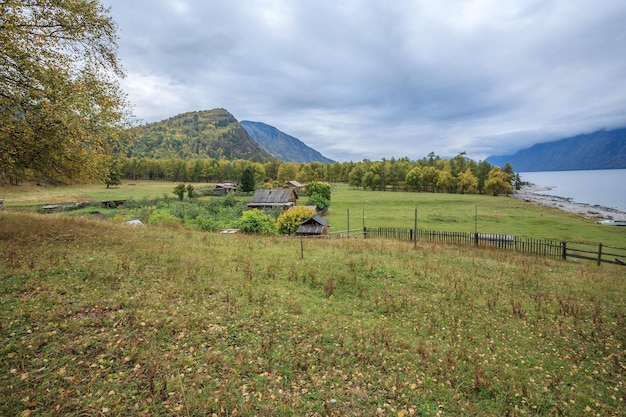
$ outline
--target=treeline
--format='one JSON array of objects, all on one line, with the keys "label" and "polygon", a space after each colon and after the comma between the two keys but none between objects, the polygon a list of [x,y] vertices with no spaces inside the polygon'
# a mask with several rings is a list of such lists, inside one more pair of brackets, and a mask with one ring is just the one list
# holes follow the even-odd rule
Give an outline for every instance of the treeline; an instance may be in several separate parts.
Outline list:
[{"label": "treeline", "polygon": [[431,152],[428,156],[418,160],[411,160],[406,157],[398,159],[392,158],[379,161],[364,160],[360,162],[337,162],[326,164],[320,162],[300,163],[285,162],[275,159],[270,159],[262,163],[248,160],[232,160],[207,158],[186,160],[180,159],[127,158],[118,160],[115,168],[116,174],[127,180],[162,180],[180,182],[239,182],[245,169],[250,168],[254,174],[255,181],[259,184],[296,180],[302,183],[314,181],[343,182],[357,188],[372,190],[395,190],[458,193],[510,193],[521,185],[520,175],[515,174],[511,165],[506,163],[503,168],[493,166],[486,161],[477,162],[472,160],[463,152],[450,159],[443,159]]}]

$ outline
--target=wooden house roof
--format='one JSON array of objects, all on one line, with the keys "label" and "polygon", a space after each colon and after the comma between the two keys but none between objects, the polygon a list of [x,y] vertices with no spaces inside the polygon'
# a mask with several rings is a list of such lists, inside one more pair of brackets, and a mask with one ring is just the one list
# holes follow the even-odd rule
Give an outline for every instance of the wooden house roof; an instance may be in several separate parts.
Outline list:
[{"label": "wooden house roof", "polygon": [[296,232],[298,234],[317,235],[324,234],[328,225],[327,220],[319,214],[315,214],[315,215],[305,220],[298,228]]},{"label": "wooden house roof", "polygon": [[256,190],[251,200],[248,204],[248,206],[258,206],[283,205],[291,203],[295,204],[296,200],[298,199],[297,195],[293,189],[284,189],[262,189]]}]

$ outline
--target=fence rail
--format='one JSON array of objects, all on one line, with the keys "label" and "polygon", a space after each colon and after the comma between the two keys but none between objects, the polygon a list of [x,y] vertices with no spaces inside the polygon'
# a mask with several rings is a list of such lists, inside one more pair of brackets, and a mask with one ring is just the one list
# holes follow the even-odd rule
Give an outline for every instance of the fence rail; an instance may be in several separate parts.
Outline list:
[{"label": "fence rail", "polygon": [[375,228],[371,229],[365,228],[362,234],[367,238],[377,238],[396,239],[415,242],[422,241],[450,244],[485,246],[540,256],[565,260],[569,258],[588,260],[594,261],[599,265],[603,263],[626,265],[626,248],[607,246],[601,244],[596,245],[576,242],[570,242],[547,239],[540,239],[508,235],[456,232],[446,232],[416,229],[388,228]]}]

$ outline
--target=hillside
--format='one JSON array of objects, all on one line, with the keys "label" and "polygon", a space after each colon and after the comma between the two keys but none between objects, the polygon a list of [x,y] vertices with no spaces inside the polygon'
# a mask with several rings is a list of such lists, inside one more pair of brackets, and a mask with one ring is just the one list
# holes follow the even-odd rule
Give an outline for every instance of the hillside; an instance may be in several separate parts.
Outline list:
[{"label": "hillside", "polygon": [[286,134],[274,127],[263,123],[250,121],[241,121],[241,124],[251,137],[268,152],[276,158],[284,161],[300,163],[303,162],[314,162],[331,163],[335,161],[325,157],[316,150],[309,147],[297,138]]},{"label": "hillside", "polygon": [[589,134],[585,134],[563,139],[557,141],[537,144],[527,149],[521,150],[513,155],[497,156],[488,156],[487,161],[493,165],[503,166],[508,161],[517,172],[551,171],[570,170],[611,169],[626,169],[626,128],[608,131],[603,130]]},{"label": "hillside", "polygon": [[252,138],[235,118],[226,109],[215,109],[211,110],[184,113],[159,122],[152,123],[133,128],[134,142],[128,151],[128,157],[169,158],[204,158],[247,159],[263,161],[272,156]]}]

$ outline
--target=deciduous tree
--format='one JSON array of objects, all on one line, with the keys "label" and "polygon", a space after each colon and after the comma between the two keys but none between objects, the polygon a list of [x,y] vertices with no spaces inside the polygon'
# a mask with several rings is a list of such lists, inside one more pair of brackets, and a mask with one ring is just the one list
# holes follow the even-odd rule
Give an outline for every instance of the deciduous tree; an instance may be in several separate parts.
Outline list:
[{"label": "deciduous tree", "polygon": [[279,216],[276,222],[276,227],[279,233],[284,234],[294,234],[302,223],[302,222],[315,214],[315,210],[304,206],[296,206],[286,211]]},{"label": "deciduous tree", "polygon": [[511,185],[511,181],[512,175],[501,170],[497,167],[493,167],[489,173],[488,178],[485,182],[485,192],[492,193],[494,196],[500,194],[508,194],[513,192],[513,186]]},{"label": "deciduous tree", "polygon": [[0,8],[0,175],[4,177],[27,171],[40,178],[56,182],[70,182],[80,180],[105,180],[109,172],[108,161],[112,151],[118,150],[122,142],[121,134],[130,118],[127,101],[117,82],[124,74],[117,57],[117,28],[109,13],[97,0],[1,0]]}]

